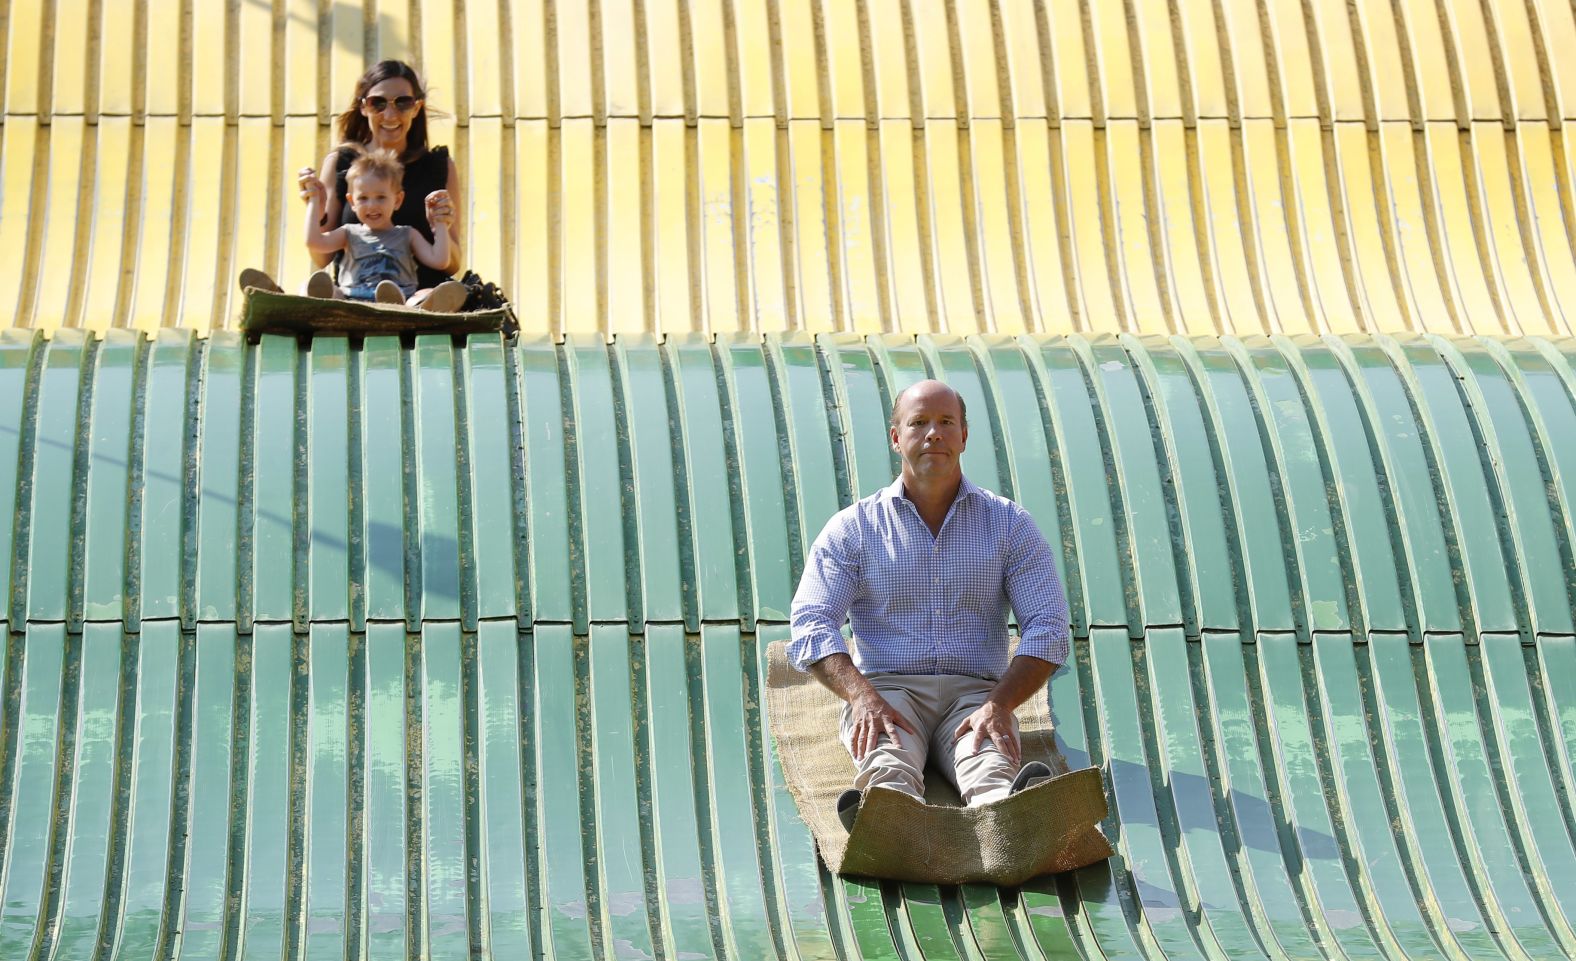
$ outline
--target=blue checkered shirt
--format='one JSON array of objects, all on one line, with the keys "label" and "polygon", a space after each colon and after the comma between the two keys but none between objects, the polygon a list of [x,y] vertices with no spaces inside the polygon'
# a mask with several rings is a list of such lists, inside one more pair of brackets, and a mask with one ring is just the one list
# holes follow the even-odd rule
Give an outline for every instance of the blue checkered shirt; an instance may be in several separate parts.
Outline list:
[{"label": "blue checkered shirt", "polygon": [[1060,665],[1069,657],[1069,623],[1066,599],[1050,547],[1025,508],[964,479],[937,536],[933,536],[899,481],[835,514],[812,545],[792,606],[789,660],[800,672],[827,655],[849,651],[841,630],[846,618],[857,640],[854,662],[863,674],[957,674],[1000,679],[1009,664],[1007,605],[1016,613],[1021,641],[1016,652]]}]

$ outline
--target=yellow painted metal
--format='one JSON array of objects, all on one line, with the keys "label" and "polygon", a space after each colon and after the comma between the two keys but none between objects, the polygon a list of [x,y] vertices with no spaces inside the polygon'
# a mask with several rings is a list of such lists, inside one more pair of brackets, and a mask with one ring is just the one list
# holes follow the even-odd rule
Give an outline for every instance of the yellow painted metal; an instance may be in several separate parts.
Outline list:
[{"label": "yellow painted metal", "polygon": [[[465,117],[490,118],[503,116],[505,103],[512,91],[506,89],[504,63],[506,55],[498,40],[503,36],[500,6],[495,4],[468,4],[465,9],[464,35],[465,55],[456,68],[457,78],[463,78],[465,97],[461,114]],[[461,88],[455,87],[456,102]]]},{"label": "yellow painted metal", "polygon": [[1126,327],[1126,313],[1120,313],[1112,282],[1110,255],[1102,228],[1106,209],[1102,201],[1105,190],[1096,180],[1096,130],[1090,121],[1067,121],[1061,127],[1065,198],[1069,212],[1073,258],[1073,285],[1080,295],[1082,327],[1099,332],[1119,332]]},{"label": "yellow painted metal", "polygon": [[130,193],[127,188],[131,158],[131,145],[135,132],[129,117],[102,117],[92,129],[96,130],[94,184],[90,195],[92,199],[90,249],[82,253],[84,283],[77,286],[84,300],[79,316],[81,324],[96,330],[106,329],[113,318],[122,314],[122,266],[127,252],[125,241]]},{"label": "yellow painted metal", "polygon": [[25,290],[21,281],[27,269],[23,252],[27,251],[32,207],[34,203],[32,184],[38,139],[38,124],[31,118],[16,118],[0,129],[0,244],[13,255],[0,259],[0,316],[19,317],[34,288],[31,284]]},{"label": "yellow painted metal", "polygon": [[45,16],[53,14],[45,0],[12,5],[6,27],[5,62],[3,69],[5,88],[4,102],[7,119],[14,115],[33,116],[50,113],[50,104],[41,103],[40,78],[40,60],[44,50],[44,35]]},{"label": "yellow painted metal", "polygon": [[[841,314],[845,319],[844,328],[862,332],[879,332],[881,328],[879,299],[875,283],[878,267],[875,257],[876,240],[871,216],[872,202],[868,173],[870,168],[866,125],[859,120],[838,120],[834,126],[834,151],[837,188],[833,215],[843,242],[836,256],[839,265]],[[754,222],[753,211],[749,222]]]},{"label": "yellow painted metal", "polygon": [[1408,96],[1412,85],[1402,72],[1403,61],[1399,27],[1391,0],[1357,0],[1355,7],[1357,38],[1366,57],[1366,72],[1362,79],[1365,97],[1371,97],[1375,116],[1369,118],[1372,123],[1409,118]]},{"label": "yellow painted metal", "polygon": [[694,311],[691,282],[686,152],[687,129],[681,118],[654,120],[650,133],[651,145],[650,203],[652,211],[651,237],[653,293],[653,325],[661,331],[689,330]]},{"label": "yellow painted metal", "polygon": [[557,222],[559,241],[557,282],[561,290],[561,330],[568,332],[587,332],[598,330],[599,272],[597,268],[597,236],[595,184],[596,176],[595,123],[589,118],[566,118],[559,130],[549,133],[557,138],[557,192],[563,211]]},{"label": "yellow painted metal", "polygon": [[904,29],[902,0],[870,0],[865,6],[865,18],[869,25],[870,49],[870,72],[873,84],[877,119],[912,117],[911,96],[907,46],[908,42]]},{"label": "yellow painted metal", "polygon": [[[47,129],[49,149],[47,165],[44,169],[48,189],[39,199],[44,202],[44,217],[35,241],[42,249],[36,275],[63,278],[76,276],[76,255],[85,219],[78,216],[79,198],[83,196],[80,179],[84,160],[84,120],[79,116],[58,118]],[[51,329],[74,324],[66,309],[72,293],[72,287],[65,283],[39,284],[34,304],[34,324]]]},{"label": "yellow painted metal", "polygon": [[1404,78],[1406,83],[1415,85],[1421,114],[1412,118],[1416,122],[1434,120],[1457,119],[1453,89],[1454,82],[1445,37],[1436,4],[1431,0],[1403,0],[1395,6],[1406,48],[1411,54],[1415,76]]},{"label": "yellow painted metal", "polygon": [[906,119],[882,120],[879,133],[882,217],[886,230],[887,295],[892,329],[905,330],[929,330],[930,311],[927,293],[925,255],[919,241],[919,210],[915,203],[915,179],[913,126]]},{"label": "yellow painted metal", "polygon": [[739,107],[744,117],[774,117],[776,108],[773,95],[772,67],[774,54],[771,38],[771,17],[767,0],[736,0],[732,5],[735,40],[733,44],[733,54],[738,65]]},{"label": "yellow painted metal", "polygon": [[799,328],[813,332],[836,330],[833,297],[831,251],[827,215],[827,194],[831,188],[825,182],[822,150],[826,140],[816,120],[792,120],[788,126],[788,159],[793,178],[793,218],[794,232],[791,239],[796,255],[792,260],[799,307]]},{"label": "yellow painted metal", "polygon": [[[1058,215],[1065,216],[1065,205],[1060,203],[1060,194],[1053,180],[1052,145],[1048,125],[1030,118],[1016,125],[1013,143],[1018,180],[1017,214],[1023,226],[1023,234],[1018,240],[1024,265],[1030,323],[1034,330],[1074,329],[1072,308],[1058,220]],[[917,297],[919,292],[914,290],[909,297]],[[899,329],[910,329],[905,323]]]},{"label": "yellow painted metal", "polygon": [[781,0],[778,4],[779,31],[782,46],[783,76],[777,95],[788,120],[815,118],[820,116],[818,56],[816,52],[814,1],[810,0]]},{"label": "yellow painted metal", "polygon": [[491,277],[501,276],[507,251],[512,241],[509,230],[513,218],[506,217],[503,203],[476,203],[477,198],[503,198],[505,194],[504,144],[506,133],[500,117],[476,117],[465,130],[465,149],[460,152],[459,160],[464,162],[464,203],[467,211],[465,240],[466,262],[481,274]]},{"label": "yellow painted metal", "polygon": [[932,15],[913,18],[913,78],[911,82],[917,85],[920,91],[920,118],[956,118],[958,95],[956,88],[962,81],[954,75],[949,26],[940,4],[932,4]]},{"label": "yellow painted metal", "polygon": [[726,34],[722,13],[722,0],[697,0],[689,4],[681,4],[681,9],[688,7],[681,15],[690,14],[687,19],[692,50],[686,67],[693,76],[693,105],[687,113],[708,117],[729,116],[731,112]]},{"label": "yellow painted metal", "polygon": [[675,117],[684,115],[686,76],[678,0],[649,0],[643,5],[645,33],[640,39],[647,65],[647,73],[641,80],[648,90],[650,113],[656,117]]},{"label": "yellow painted metal", "polygon": [[1020,295],[1018,281],[1020,274],[1017,252],[1019,247],[1012,221],[1010,203],[1018,185],[1009,176],[1005,160],[1006,132],[999,120],[978,120],[970,127],[969,158],[974,186],[972,207],[981,277],[983,328],[993,332],[1016,334],[1029,329],[1024,314],[1025,299]]},{"label": "yellow painted metal", "polygon": [[1563,335],[1576,331],[1576,195],[1566,122],[1576,116],[1576,11],[1560,2],[1212,0],[1088,4],[1067,0],[864,0],[548,0],[277,3],[15,0],[6,7],[0,85],[0,327],[211,330],[234,327],[240,267],[262,266],[292,289],[308,274],[293,174],[327,152],[356,77],[373,57],[413,59],[431,88],[431,140],[451,146],[463,176],[467,265],[510,292],[526,329],[545,333],[902,332],[1340,333],[1362,331]]},{"label": "yellow painted metal", "polygon": [[1001,35],[1007,73],[1007,95],[1011,100],[1001,108],[1007,115],[1025,120],[1045,116],[1045,84],[1048,52],[1040,47],[1040,17],[1045,16],[1044,0],[998,0],[996,6],[1001,12]]},{"label": "yellow painted metal", "polygon": [[747,117],[742,130],[743,201],[748,207],[746,248],[749,262],[749,298],[761,330],[792,330],[784,267],[781,221],[781,202],[776,177],[776,123],[769,117]]},{"label": "yellow painted metal", "polygon": [[647,271],[642,242],[642,214],[639,194],[641,155],[641,126],[635,117],[609,118],[599,160],[606,163],[606,265],[606,327],[613,333],[639,333],[646,325],[645,298]]},{"label": "yellow painted metal", "polygon": [[514,279],[510,289],[518,316],[529,329],[541,330],[558,322],[552,311],[557,303],[558,278],[551,274],[553,262],[551,248],[554,237],[547,218],[540,213],[548,209],[550,170],[550,128],[545,120],[521,122],[515,126],[513,142],[514,202],[512,208],[500,200],[500,206],[515,224],[516,254],[504,262],[510,269],[503,275]]}]

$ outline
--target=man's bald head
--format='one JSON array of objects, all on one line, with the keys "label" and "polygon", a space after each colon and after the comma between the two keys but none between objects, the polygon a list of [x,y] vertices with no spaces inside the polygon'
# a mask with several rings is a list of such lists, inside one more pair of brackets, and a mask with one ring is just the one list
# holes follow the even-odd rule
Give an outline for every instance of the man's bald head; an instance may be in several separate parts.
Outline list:
[{"label": "man's bald head", "polygon": [[961,394],[942,381],[927,379],[912,384],[900,391],[894,398],[888,426],[895,428],[899,425],[899,416],[906,398],[923,394],[928,397],[938,395],[949,395],[956,400],[961,425],[966,429],[967,423],[966,404]]}]

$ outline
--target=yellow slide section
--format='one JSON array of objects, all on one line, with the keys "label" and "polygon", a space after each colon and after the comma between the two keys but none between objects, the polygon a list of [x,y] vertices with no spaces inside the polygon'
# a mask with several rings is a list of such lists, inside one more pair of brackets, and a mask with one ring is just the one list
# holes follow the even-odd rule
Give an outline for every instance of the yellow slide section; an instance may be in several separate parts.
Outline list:
[{"label": "yellow slide section", "polygon": [[510,293],[527,332],[833,331],[931,333],[1113,331],[1212,333],[1392,331],[1570,335],[1576,327],[1574,161],[1563,125],[1576,109],[1576,20],[1567,0],[1170,0],[281,0],[14,0],[0,4],[0,327],[234,327],[239,268],[260,265],[293,286],[307,274],[293,172],[321,159],[363,66],[383,56],[415,62],[444,111],[433,138],[454,148],[464,178],[469,265]]}]

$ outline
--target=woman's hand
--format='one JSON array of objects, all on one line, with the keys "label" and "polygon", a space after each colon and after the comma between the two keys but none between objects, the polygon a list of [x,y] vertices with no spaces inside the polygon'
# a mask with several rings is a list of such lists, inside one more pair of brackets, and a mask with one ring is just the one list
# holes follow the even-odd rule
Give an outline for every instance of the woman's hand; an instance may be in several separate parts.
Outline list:
[{"label": "woman's hand", "polygon": [[309,166],[302,169],[298,174],[299,195],[302,200],[309,203],[316,200],[320,206],[326,206],[328,194],[327,188],[314,168]]},{"label": "woman's hand", "polygon": [[453,205],[448,191],[441,189],[430,193],[424,198],[425,211],[429,223],[435,227],[440,225],[447,226],[452,225],[454,217]]}]

